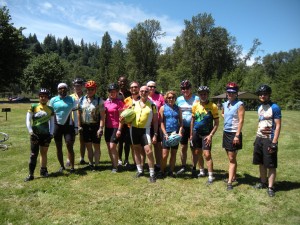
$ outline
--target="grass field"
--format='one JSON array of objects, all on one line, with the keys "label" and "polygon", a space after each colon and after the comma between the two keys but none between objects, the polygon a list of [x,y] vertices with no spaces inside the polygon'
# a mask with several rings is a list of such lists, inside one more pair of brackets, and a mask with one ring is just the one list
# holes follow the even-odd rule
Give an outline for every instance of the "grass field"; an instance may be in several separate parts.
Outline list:
[{"label": "grass field", "polygon": [[[59,164],[56,158],[54,143],[51,143],[48,154],[48,169],[51,174],[49,178],[39,178],[39,163],[35,175],[36,179],[31,182],[22,182],[28,174],[29,144],[29,137],[25,124],[25,116],[29,104],[0,104],[0,108],[10,107],[12,111],[8,114],[8,121],[5,120],[5,113],[0,113],[0,131],[8,133],[11,138],[6,142],[10,145],[8,150],[0,152],[0,224],[286,224],[300,224],[300,181],[298,176],[300,172],[300,147],[299,143],[300,133],[300,112],[283,111],[282,129],[279,144],[279,163],[276,187],[278,191],[273,199],[267,196],[266,190],[255,190],[252,186],[256,183],[258,175],[258,167],[252,164],[252,153],[257,121],[256,112],[246,112],[244,130],[243,128],[244,146],[238,156],[238,183],[231,192],[226,191],[226,184],[222,181],[226,176],[226,172],[228,168],[228,161],[225,153],[221,146],[223,120],[221,119],[219,129],[213,140],[213,155],[216,180],[210,187],[206,185],[207,178],[191,179],[189,173],[182,177],[159,180],[155,183],[149,183],[147,176],[137,179],[133,178],[135,172],[126,171],[115,174],[111,174],[109,159],[106,147],[102,139],[101,170],[96,172],[86,170],[80,165],[76,165],[77,173],[70,175],[66,171],[62,176],[55,173],[59,169]],[[78,138],[75,145],[76,164],[79,160]],[[179,151],[176,159],[178,167],[180,162]],[[191,162],[189,153],[189,163]]]}]

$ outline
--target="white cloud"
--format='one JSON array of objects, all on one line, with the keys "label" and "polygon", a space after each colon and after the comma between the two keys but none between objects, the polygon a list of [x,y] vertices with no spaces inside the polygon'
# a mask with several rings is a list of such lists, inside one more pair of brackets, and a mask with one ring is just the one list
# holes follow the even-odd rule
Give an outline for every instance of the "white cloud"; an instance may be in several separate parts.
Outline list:
[{"label": "white cloud", "polygon": [[32,0],[30,1],[22,1],[22,8],[17,0],[13,0],[9,3],[14,10],[13,20],[17,25],[28,28],[23,33],[35,33],[41,42],[47,34],[55,35],[56,38],[62,38],[66,36],[74,39],[74,41],[80,41],[82,39],[86,42],[97,43],[101,42],[101,38],[106,30],[110,35],[113,42],[119,40],[125,45],[127,35],[130,30],[136,26],[138,22],[143,22],[147,19],[153,19],[157,20],[161,23],[162,31],[166,32],[166,36],[158,40],[164,49],[173,44],[173,39],[180,34],[183,26],[177,22],[171,20],[168,16],[151,14],[147,13],[137,6],[121,2],[105,3],[99,2],[95,0],[83,1],[70,0],[60,1],[59,0],[45,1]]}]

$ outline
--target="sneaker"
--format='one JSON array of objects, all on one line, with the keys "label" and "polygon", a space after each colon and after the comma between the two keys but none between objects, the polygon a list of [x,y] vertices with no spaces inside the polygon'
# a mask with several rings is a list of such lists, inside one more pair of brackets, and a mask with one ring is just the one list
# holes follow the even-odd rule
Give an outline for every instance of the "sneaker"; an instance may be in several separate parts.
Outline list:
[{"label": "sneaker", "polygon": [[87,164],[85,160],[83,159],[81,159],[79,163],[80,165],[84,165]]},{"label": "sneaker", "polygon": [[138,178],[144,176],[144,173],[142,172],[137,172],[135,176],[135,178]]},{"label": "sneaker", "polygon": [[182,167],[178,172],[177,170],[177,175],[184,174],[186,172],[186,168],[184,167]]},{"label": "sneaker", "polygon": [[122,160],[118,160],[118,165],[121,166],[122,166]]},{"label": "sneaker", "polygon": [[49,175],[47,169],[41,169],[40,172],[40,176],[43,177],[48,177]]},{"label": "sneaker", "polygon": [[205,177],[207,175],[203,172],[200,172],[198,175],[198,177]]},{"label": "sneaker", "polygon": [[113,173],[117,173],[118,171],[118,169],[117,168],[113,168],[111,172]]},{"label": "sneaker", "polygon": [[171,171],[169,171],[167,175],[169,177],[176,178],[176,175]]},{"label": "sneaker", "polygon": [[215,177],[209,177],[207,183],[208,185],[212,184],[215,179]]},{"label": "sneaker", "polygon": [[60,167],[58,171],[59,173],[63,173],[63,172],[65,169],[65,167]]},{"label": "sneaker", "polygon": [[24,182],[28,182],[29,181],[34,180],[34,176],[32,175],[28,175],[24,180]]},{"label": "sneaker", "polygon": [[70,165],[71,165],[69,160],[68,159],[65,165],[66,167],[70,167]]},{"label": "sneaker", "polygon": [[156,181],[156,177],[154,176],[150,176],[149,180],[151,184],[152,183],[155,183]]},{"label": "sneaker", "polygon": [[160,166],[159,165],[155,165],[154,168],[154,170],[157,174],[160,170]]},{"label": "sneaker", "polygon": [[89,168],[91,171],[95,171],[95,168],[93,164],[89,164]]},{"label": "sneaker", "polygon": [[70,174],[74,174],[75,173],[75,169],[73,168],[70,169]]},{"label": "sneaker", "polygon": [[227,191],[233,190],[233,186],[232,183],[227,183]]},{"label": "sneaker", "polygon": [[269,196],[270,197],[274,197],[275,196],[275,192],[274,188],[270,187],[268,187],[267,192]]},{"label": "sneaker", "polygon": [[268,187],[266,183],[265,183],[259,182],[261,183],[257,183],[254,187],[256,189],[266,189]]},{"label": "sneaker", "polygon": [[156,178],[159,179],[164,179],[165,176],[163,172],[159,171],[157,174]]},{"label": "sneaker", "polygon": [[198,170],[192,170],[191,178],[198,178],[197,171]]}]

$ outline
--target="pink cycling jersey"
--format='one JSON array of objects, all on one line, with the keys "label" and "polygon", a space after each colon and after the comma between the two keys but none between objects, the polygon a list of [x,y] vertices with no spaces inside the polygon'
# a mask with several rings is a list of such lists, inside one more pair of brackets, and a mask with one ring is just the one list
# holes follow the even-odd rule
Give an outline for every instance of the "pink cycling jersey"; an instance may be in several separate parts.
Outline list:
[{"label": "pink cycling jersey", "polygon": [[118,128],[119,124],[119,117],[120,111],[122,111],[124,107],[124,104],[122,100],[118,99],[110,99],[108,98],[104,103],[106,117],[105,122],[105,126],[108,128]]}]

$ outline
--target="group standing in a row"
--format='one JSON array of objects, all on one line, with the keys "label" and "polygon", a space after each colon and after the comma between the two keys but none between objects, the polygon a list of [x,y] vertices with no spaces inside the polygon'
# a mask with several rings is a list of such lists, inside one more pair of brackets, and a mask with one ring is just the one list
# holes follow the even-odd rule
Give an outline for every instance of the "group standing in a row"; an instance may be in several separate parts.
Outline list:
[{"label": "group standing in a row", "polygon": [[[60,173],[65,169],[62,147],[62,138],[64,137],[67,149],[67,163],[70,167],[70,173],[74,173],[75,156],[73,147],[75,139],[75,135],[79,134],[80,146],[80,164],[84,164],[85,148],[87,151],[89,168],[95,171],[98,167],[101,155],[100,144],[102,135],[104,135],[112,165],[112,173],[118,172],[118,166],[123,165],[122,159],[123,147],[125,155],[124,166],[129,167],[129,159],[130,149],[132,149],[132,160],[137,169],[136,177],[144,176],[144,168],[146,157],[148,161],[150,182],[155,182],[157,178],[174,177],[187,171],[187,156],[188,142],[192,153],[192,177],[205,177],[204,158],[207,165],[209,185],[215,180],[213,173],[212,144],[213,137],[219,126],[218,106],[209,100],[209,87],[201,85],[198,89],[198,96],[192,94],[192,84],[187,80],[182,81],[180,85],[182,95],[178,97],[174,91],[168,91],[164,96],[156,91],[156,83],[152,81],[141,87],[137,81],[131,82],[127,91],[127,80],[123,75],[119,81],[108,86],[108,98],[104,101],[101,97],[96,95],[97,87],[96,82],[92,80],[85,82],[80,77],[73,80],[74,92],[71,96],[67,95],[68,85],[64,83],[58,84],[58,95],[50,99],[49,104],[50,92],[43,87],[39,93],[39,103],[32,105],[27,114],[26,123],[30,135],[31,145],[31,152],[29,164],[29,175],[24,181],[33,180],[40,146],[41,158],[41,165],[40,176],[48,177],[47,162],[47,155],[48,147],[53,137],[56,145],[58,160],[60,164]],[[277,164],[277,146],[281,125],[281,112],[279,106],[270,101],[271,89],[268,85],[260,85],[257,94],[261,103],[258,110],[259,122],[254,148],[253,163],[259,165],[261,182],[255,187],[260,188],[266,188],[270,197],[275,195],[274,186]],[[238,87],[236,83],[231,82],[226,85],[227,101],[223,103],[222,114],[224,118],[223,147],[226,151],[229,162],[227,185],[227,190],[233,190],[233,182],[236,182],[237,160],[238,150],[242,149],[242,129],[244,121],[245,110],[244,103],[238,99]],[[135,118],[128,125],[120,114],[123,110],[131,107],[135,114]],[[175,174],[176,154],[180,143],[181,149],[181,168]],[[169,153],[171,153],[168,172],[166,170]],[[199,165],[200,171],[197,175],[197,165]],[[84,86],[86,90],[86,94],[81,90]],[[181,136],[177,140],[174,135]],[[152,144],[154,148],[154,155],[152,149]]]}]

